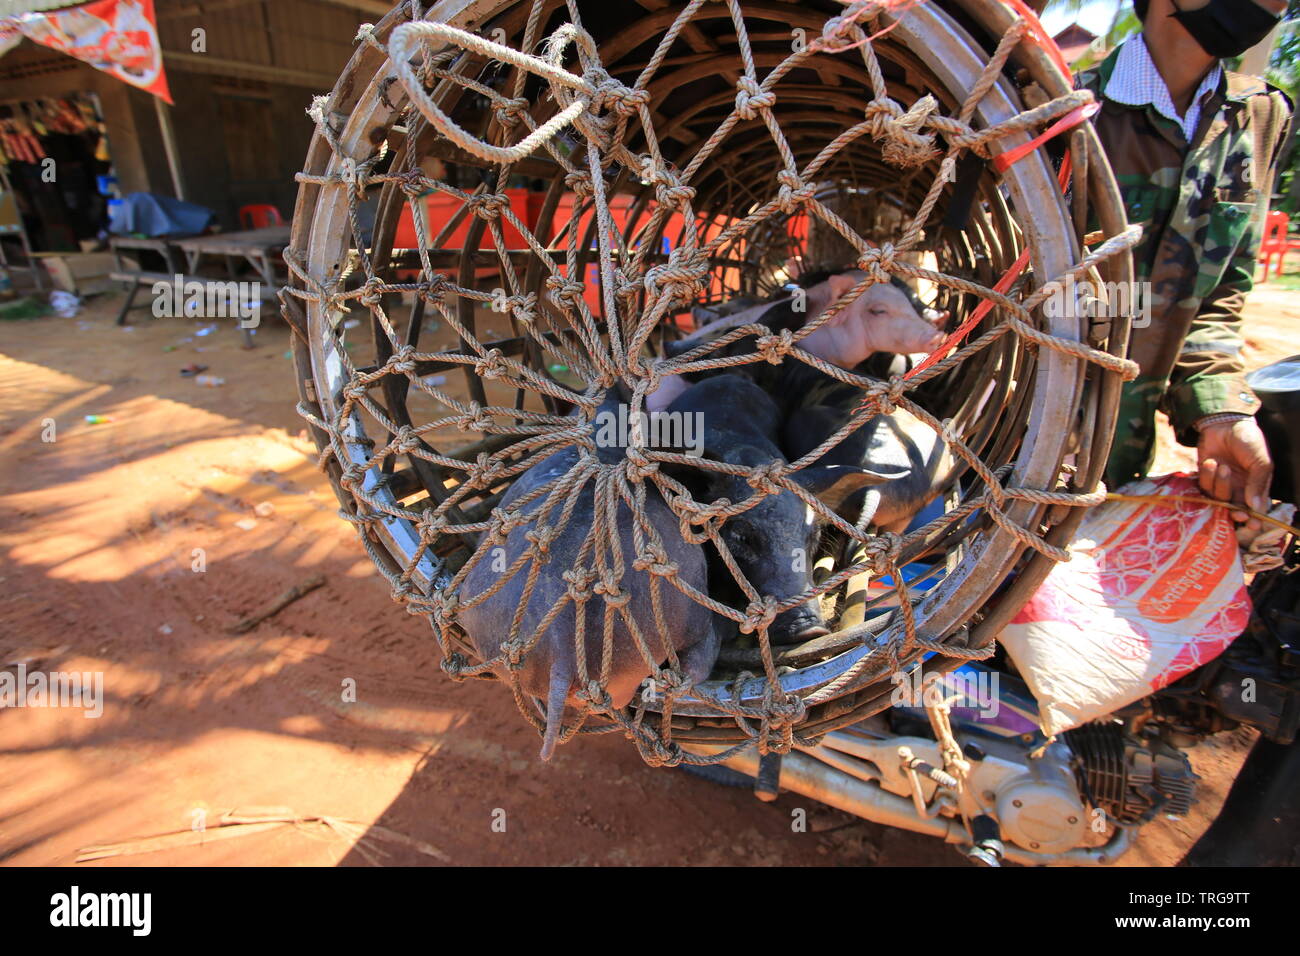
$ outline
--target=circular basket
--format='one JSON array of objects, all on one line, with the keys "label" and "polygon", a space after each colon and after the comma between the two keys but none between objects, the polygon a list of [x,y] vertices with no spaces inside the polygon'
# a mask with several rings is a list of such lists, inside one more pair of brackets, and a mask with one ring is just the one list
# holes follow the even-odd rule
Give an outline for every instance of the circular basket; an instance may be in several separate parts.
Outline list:
[{"label": "circular basket", "polygon": [[[282,303],[294,335],[301,404],[346,517],[408,612],[430,618],[448,675],[506,679],[528,720],[543,728],[546,706],[521,691],[516,670],[540,637],[515,626],[495,656],[481,660],[457,615],[484,595],[463,593],[462,583],[488,550],[534,518],[562,531],[561,496],[591,482],[642,518],[647,487],[667,500],[688,539],[721,549],[718,527],[768,494],[795,487],[786,476],[809,461],[753,470],[748,502],[697,502],[660,467],[682,458],[634,444],[617,463],[595,458],[586,429],[607,390],[618,386],[635,411],[665,376],[706,366],[738,333],[670,359],[664,356],[691,308],[776,293],[792,264],[846,256],[868,278],[794,336],[755,335],[737,363],[804,361],[863,391],[862,417],[901,407],[939,432],[955,463],[942,480],[942,515],[900,536],[846,523],[810,498],[828,524],[825,559],[813,590],[780,601],[739,580],[746,606],[724,605],[633,553],[612,566],[594,555],[618,546],[618,528],[594,521],[594,547],[563,564],[607,588],[571,587],[561,602],[611,601],[632,575],[654,575],[735,624],[745,637],[725,645],[710,681],[690,685],[672,658],[646,662],[651,679],[626,707],[611,706],[597,661],[580,666],[579,715],[563,733],[624,732],[651,763],[724,761],[688,752],[691,742],[782,750],[887,708],[900,669],[942,670],[990,654],[996,634],[1034,591],[1098,495],[1127,363],[1128,319],[1081,297],[1067,279],[1090,280],[1095,294],[1131,280],[1129,231],[1115,184],[1087,122],[1090,93],[1077,91],[1024,5],[988,0],[787,3],[451,0],[430,6],[407,1],[358,35],[358,49],[332,92],[312,105],[317,130],[302,174]],[[801,339],[872,284],[896,277],[950,316],[948,343],[926,362],[873,374],[830,367],[799,347]],[[583,448],[564,488],[502,509],[501,497],[518,475],[553,451]],[[767,632],[773,613],[819,597],[836,631],[796,647],[773,646]],[[531,538],[523,559],[505,573],[533,580],[546,560],[546,541]]]}]

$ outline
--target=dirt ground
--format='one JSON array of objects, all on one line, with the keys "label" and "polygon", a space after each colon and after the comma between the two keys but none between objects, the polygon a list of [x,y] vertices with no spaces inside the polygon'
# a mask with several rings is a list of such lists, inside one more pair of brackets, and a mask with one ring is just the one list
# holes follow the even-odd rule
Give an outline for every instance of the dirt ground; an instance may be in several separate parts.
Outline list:
[{"label": "dirt ground", "polygon": [[[183,343],[202,323],[139,316],[128,330],[114,326],[118,295],[93,298],[78,318],[0,323],[0,667],[103,673],[106,704],[98,720],[72,709],[29,708],[0,711],[0,862],[13,865],[72,865],[85,848],[123,842],[140,851],[139,839],[180,830],[180,843],[82,865],[358,864],[936,865],[961,863],[953,850],[930,838],[869,824],[788,794],[770,805],[674,771],[646,768],[627,741],[608,735],[563,746],[549,766],[535,760],[538,741],[503,687],[453,683],[441,674],[429,625],[398,610],[337,508],[296,415],[286,331],[277,320],[259,333],[257,349],[244,352],[232,326]],[[1212,819],[1252,738],[1244,732],[1216,739],[1194,753],[1202,800],[1187,820],[1152,823],[1125,864],[1172,865]],[[1300,351],[1300,294],[1263,291],[1252,299],[1252,367]],[[251,826],[237,838],[185,843],[197,823],[235,808],[290,817],[331,818],[331,825]],[[328,582],[245,635],[231,635],[231,625],[317,573]],[[206,365],[227,384],[207,389],[177,373],[189,361]],[[792,810],[807,809],[809,832],[793,832]],[[357,703],[341,704],[341,686],[355,680]],[[1184,466],[1187,458],[1168,455],[1161,470]],[[108,424],[86,424],[85,415],[110,415]]]}]

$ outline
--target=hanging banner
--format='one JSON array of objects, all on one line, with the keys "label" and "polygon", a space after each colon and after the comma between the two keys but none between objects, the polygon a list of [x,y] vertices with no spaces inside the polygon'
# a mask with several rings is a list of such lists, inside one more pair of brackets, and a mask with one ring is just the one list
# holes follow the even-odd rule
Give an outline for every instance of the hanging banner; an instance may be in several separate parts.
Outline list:
[{"label": "hanging banner", "polygon": [[97,0],[73,8],[0,17],[0,55],[4,54],[24,37],[79,59],[130,84],[172,103],[163,65],[162,52],[157,31],[153,0]]}]

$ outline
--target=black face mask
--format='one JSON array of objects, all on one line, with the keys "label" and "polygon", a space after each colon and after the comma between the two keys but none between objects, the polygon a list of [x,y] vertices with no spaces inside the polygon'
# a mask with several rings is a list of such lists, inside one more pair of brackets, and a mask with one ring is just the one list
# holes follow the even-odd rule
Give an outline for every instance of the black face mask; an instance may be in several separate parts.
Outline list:
[{"label": "black face mask", "polygon": [[1263,40],[1278,23],[1281,16],[1272,14],[1250,0],[1211,0],[1208,4],[1200,9],[1176,12],[1171,15],[1181,23],[1208,54],[1219,59],[1240,56]]}]

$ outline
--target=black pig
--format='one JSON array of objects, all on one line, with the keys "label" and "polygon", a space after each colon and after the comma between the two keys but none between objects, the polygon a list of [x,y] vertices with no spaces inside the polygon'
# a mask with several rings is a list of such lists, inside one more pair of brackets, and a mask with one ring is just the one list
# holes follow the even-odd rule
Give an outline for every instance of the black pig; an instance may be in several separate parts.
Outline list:
[{"label": "black pig", "polygon": [[[638,625],[657,662],[668,659],[670,645],[677,650],[682,668],[695,682],[706,680],[716,659],[720,641],[709,610],[689,598],[664,577],[659,584],[660,605],[669,633],[656,632],[649,571],[632,569],[636,557],[631,510],[621,501],[616,512],[625,572],[618,587],[630,597],[625,611]],[[540,755],[546,761],[553,755],[566,705],[577,705],[576,613],[574,602],[568,602],[523,660],[517,676],[525,693],[547,701],[546,729]],[[520,635],[528,637],[569,589],[563,573],[572,568],[594,519],[594,482],[588,481],[565,528],[549,543],[550,560],[543,564],[522,618]],[[463,608],[457,618],[484,660],[497,656],[522,598],[528,569],[527,564],[503,589],[478,606]],[[676,563],[681,580],[701,592],[707,592],[707,570],[702,547],[682,540],[677,519],[651,484],[647,482],[646,519],[659,533],[668,561]],[[613,656],[607,688],[615,707],[625,706],[651,671],[621,615],[615,612],[613,627]],[[503,555],[485,554],[467,576],[460,591],[462,603],[493,586],[502,568],[509,567],[529,545],[526,535],[535,528],[535,520],[513,529],[506,538]],[[579,452],[572,447],[551,455],[518,477],[501,502],[503,508],[530,491],[566,473],[578,460]],[[600,677],[606,600],[595,593],[584,605],[584,649],[589,676]],[[599,448],[600,459],[610,464],[622,458],[622,448]],[[557,504],[547,522],[556,520],[563,504]],[[507,667],[500,665],[497,673],[505,679]],[[602,406],[602,412],[613,408],[612,399]]]},{"label": "black pig", "polygon": [[[758,505],[722,523],[721,536],[747,578],[760,593],[784,601],[812,587],[812,569],[824,521],[793,492],[783,491],[765,496]],[[725,374],[708,378],[692,386],[669,406],[668,413],[697,414],[703,417],[704,455],[718,461],[751,467],[785,460],[778,443],[780,412],[772,398],[745,375]],[[836,511],[857,491],[901,477],[903,470],[878,471],[858,466],[831,464],[805,468],[789,476]],[[768,631],[772,641],[778,644],[798,643],[828,633],[817,599],[778,614]],[[678,475],[698,499],[709,501],[726,498],[735,504],[756,493],[745,478],[699,469]],[[712,580],[730,580],[731,575],[723,568]]]}]

